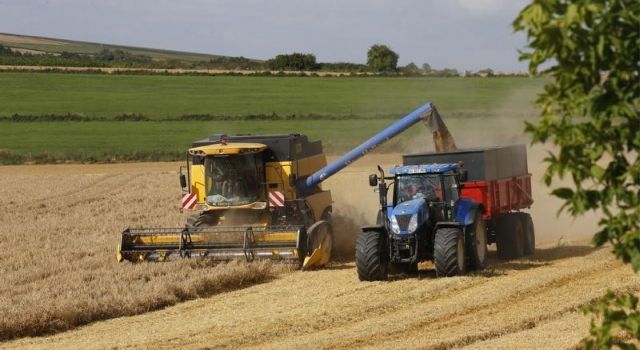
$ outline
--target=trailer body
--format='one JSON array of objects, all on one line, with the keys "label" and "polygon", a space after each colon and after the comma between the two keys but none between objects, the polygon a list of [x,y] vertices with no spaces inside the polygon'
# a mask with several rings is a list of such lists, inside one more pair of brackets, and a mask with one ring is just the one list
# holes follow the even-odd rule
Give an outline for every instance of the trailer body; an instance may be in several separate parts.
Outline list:
[{"label": "trailer body", "polygon": [[489,220],[502,214],[520,211],[531,207],[533,200],[531,190],[531,175],[528,171],[525,145],[508,145],[506,146],[498,146],[463,149],[454,152],[413,154],[403,156],[403,165],[411,165],[441,163],[459,163],[467,172],[467,180],[461,183],[462,187],[461,196],[482,204],[483,210],[483,219]]}]

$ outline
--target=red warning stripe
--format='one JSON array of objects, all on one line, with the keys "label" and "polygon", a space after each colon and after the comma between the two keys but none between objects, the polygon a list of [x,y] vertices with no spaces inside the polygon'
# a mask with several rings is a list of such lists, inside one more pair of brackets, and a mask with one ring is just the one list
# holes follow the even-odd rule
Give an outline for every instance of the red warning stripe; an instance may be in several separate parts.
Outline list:
[{"label": "red warning stripe", "polygon": [[190,193],[183,196],[182,201],[182,208],[185,209],[192,209],[196,206],[197,202],[197,197],[196,193]]},{"label": "red warning stripe", "polygon": [[283,192],[279,191],[270,191],[269,194],[269,203],[271,207],[281,207],[285,205],[285,197]]}]

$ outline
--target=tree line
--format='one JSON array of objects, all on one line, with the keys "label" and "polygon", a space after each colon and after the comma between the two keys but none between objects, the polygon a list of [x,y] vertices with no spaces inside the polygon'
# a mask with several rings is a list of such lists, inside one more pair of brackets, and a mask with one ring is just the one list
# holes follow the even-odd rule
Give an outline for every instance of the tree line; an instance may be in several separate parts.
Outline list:
[{"label": "tree line", "polygon": [[172,69],[210,69],[235,70],[319,72],[342,72],[347,73],[404,76],[426,76],[443,77],[476,76],[490,77],[498,75],[490,68],[475,72],[469,71],[461,72],[454,68],[433,69],[427,62],[419,66],[412,62],[404,66],[398,66],[399,55],[386,45],[377,44],[370,47],[367,53],[367,64],[347,62],[318,62],[315,55],[311,53],[295,53],[279,54],[272,58],[265,61],[254,60],[243,57],[232,57],[224,56],[214,57],[208,60],[194,61],[175,59],[159,60],[147,55],[136,54],[120,49],[111,49],[105,48],[97,53],[84,53],[62,52],[58,54],[50,53],[38,53],[20,52],[0,44],[0,65],[21,65],[67,67],[126,68]]}]

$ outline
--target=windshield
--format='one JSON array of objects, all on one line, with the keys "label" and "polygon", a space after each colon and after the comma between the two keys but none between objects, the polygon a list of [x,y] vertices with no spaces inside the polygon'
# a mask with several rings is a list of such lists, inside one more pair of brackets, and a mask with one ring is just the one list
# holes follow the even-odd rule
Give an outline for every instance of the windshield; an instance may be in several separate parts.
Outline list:
[{"label": "windshield", "polygon": [[398,204],[413,199],[424,198],[426,201],[431,202],[442,201],[442,195],[439,175],[429,174],[412,174],[410,175],[401,175],[397,177],[396,198],[396,204]]},{"label": "windshield", "polygon": [[206,157],[205,161],[206,201],[210,204],[216,206],[231,206],[248,204],[263,199],[264,195],[264,191],[262,188],[264,174],[262,158],[259,153],[253,153],[252,154],[221,156],[212,156]]}]

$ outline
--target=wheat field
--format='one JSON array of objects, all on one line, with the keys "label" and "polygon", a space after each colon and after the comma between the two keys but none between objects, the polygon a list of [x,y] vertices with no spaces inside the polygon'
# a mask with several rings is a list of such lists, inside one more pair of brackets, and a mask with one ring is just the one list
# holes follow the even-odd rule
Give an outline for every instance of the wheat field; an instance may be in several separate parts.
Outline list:
[{"label": "wheat field", "polygon": [[30,171],[18,175],[4,168],[4,173],[0,170],[0,277],[0,339],[38,335],[67,330],[86,323],[107,318],[143,313],[187,300],[266,281],[272,278],[287,266],[274,266],[267,262],[251,264],[236,262],[214,266],[204,261],[187,260],[158,264],[144,264],[116,263],[115,249],[121,230],[128,225],[143,225],[172,227],[184,225],[184,214],[179,213],[177,205],[180,195],[174,163],[150,171],[147,166],[130,166],[131,172],[104,172],[99,165],[89,168],[80,166],[81,172],[70,170],[75,166],[66,166],[66,170],[47,167],[25,167]]}]

